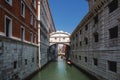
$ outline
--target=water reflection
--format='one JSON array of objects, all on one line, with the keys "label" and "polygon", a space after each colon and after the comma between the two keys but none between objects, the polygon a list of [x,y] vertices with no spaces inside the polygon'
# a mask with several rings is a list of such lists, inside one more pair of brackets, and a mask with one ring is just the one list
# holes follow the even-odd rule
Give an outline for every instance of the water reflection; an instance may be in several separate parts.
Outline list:
[{"label": "water reflection", "polygon": [[37,74],[33,77],[34,78],[30,80],[93,80],[88,77],[88,76],[81,72],[73,66],[70,66],[66,64],[64,60],[59,57],[58,62],[51,62],[47,67],[42,70]]}]

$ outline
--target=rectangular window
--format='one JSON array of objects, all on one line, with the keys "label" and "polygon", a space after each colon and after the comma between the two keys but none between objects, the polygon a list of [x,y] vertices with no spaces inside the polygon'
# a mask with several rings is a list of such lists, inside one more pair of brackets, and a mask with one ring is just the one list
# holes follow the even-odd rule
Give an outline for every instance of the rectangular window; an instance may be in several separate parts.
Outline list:
[{"label": "rectangular window", "polygon": [[88,29],[88,25],[86,25],[85,28],[86,32]]},{"label": "rectangular window", "polygon": [[98,16],[97,14],[94,18],[94,23],[97,24],[98,22]]},{"label": "rectangular window", "polygon": [[12,6],[12,0],[5,0],[8,4]]},{"label": "rectangular window", "polygon": [[117,38],[118,38],[118,26],[116,26],[110,29],[109,30],[109,37],[110,39]]},{"label": "rectangular window", "polygon": [[98,64],[98,59],[97,58],[93,58],[94,64],[95,65],[97,66]]},{"label": "rectangular window", "polygon": [[80,29],[80,34],[82,34],[82,31]]},{"label": "rectangular window", "polygon": [[108,61],[108,69],[113,72],[117,72],[117,62],[113,61]]},{"label": "rectangular window", "polygon": [[22,42],[25,38],[25,31],[24,27],[21,27],[20,33],[21,35],[20,34],[21,37]]},{"label": "rectangular window", "polygon": [[36,29],[36,19],[34,17],[34,26]]},{"label": "rectangular window", "polygon": [[94,42],[99,42],[99,36],[97,32],[96,32],[92,35],[94,35]]},{"label": "rectangular window", "polygon": [[79,56],[79,60],[81,60],[81,56]]},{"label": "rectangular window", "polygon": [[32,4],[34,7],[35,9],[36,7],[36,0],[32,0]]},{"label": "rectangular window", "polygon": [[75,57],[77,60],[77,55]]},{"label": "rectangular window", "polygon": [[34,33],[30,32],[30,41],[32,44],[33,40],[33,34]]},{"label": "rectangular window", "polygon": [[82,42],[80,40],[80,46],[82,46]]},{"label": "rectangular window", "polygon": [[85,58],[85,62],[87,62],[87,57],[83,57]]},{"label": "rectangular window", "polygon": [[34,35],[34,43],[36,44],[37,43],[36,40],[36,35]]},{"label": "rectangular window", "polygon": [[25,65],[27,65],[27,59],[25,59]]},{"label": "rectangular window", "polygon": [[17,61],[14,61],[13,66],[14,64],[13,68],[16,69],[17,67]]},{"label": "rectangular window", "polygon": [[30,15],[30,24],[33,25],[33,16],[31,12]]},{"label": "rectangular window", "polygon": [[117,9],[118,7],[118,0],[114,0],[110,3],[109,3],[108,7],[109,9],[109,13],[110,13]]},{"label": "rectangular window", "polygon": [[25,3],[24,5],[23,1],[21,1],[21,16],[25,17]]},{"label": "rectangular window", "polygon": [[34,62],[34,56],[32,59],[32,62]]},{"label": "rectangular window", "polygon": [[12,35],[12,19],[7,16],[5,16],[5,33],[7,37],[11,37]]}]

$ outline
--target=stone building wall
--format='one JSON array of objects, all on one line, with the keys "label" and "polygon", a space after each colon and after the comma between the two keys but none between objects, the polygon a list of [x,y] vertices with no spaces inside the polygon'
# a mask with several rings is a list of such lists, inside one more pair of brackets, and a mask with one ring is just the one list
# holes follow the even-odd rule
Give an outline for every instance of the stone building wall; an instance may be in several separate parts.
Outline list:
[{"label": "stone building wall", "polygon": [[34,45],[29,44],[22,42],[11,39],[10,39],[3,37],[0,36],[0,79],[3,80],[19,80],[19,79],[21,80],[25,78],[36,71],[38,68],[37,56],[38,54],[38,47]]},{"label": "stone building wall", "polygon": [[[120,53],[120,20],[119,22],[120,16],[120,1],[118,0],[118,8],[111,12],[109,12],[109,7],[108,7],[112,1],[116,1],[114,0],[101,0],[99,1],[97,0],[95,4],[94,8],[92,8],[80,23],[74,31],[71,36],[71,54],[72,62],[74,63],[81,68],[85,70],[96,77],[101,80],[119,80],[120,78]],[[98,35],[98,41],[95,41],[94,34],[97,33]],[[110,30],[113,30],[117,25],[117,30],[116,30],[111,33]],[[95,17],[98,16],[98,20],[96,24],[95,22]],[[111,39],[111,35],[114,37],[112,38]],[[113,35],[117,35],[115,36],[113,36]],[[87,30],[86,28],[87,25]],[[86,39],[87,37],[87,41]]]}]

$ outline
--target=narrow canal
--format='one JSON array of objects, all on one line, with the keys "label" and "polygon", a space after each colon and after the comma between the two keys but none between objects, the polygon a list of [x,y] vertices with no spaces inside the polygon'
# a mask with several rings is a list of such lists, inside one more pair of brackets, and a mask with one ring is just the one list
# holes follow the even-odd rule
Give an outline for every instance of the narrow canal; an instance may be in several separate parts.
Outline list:
[{"label": "narrow canal", "polygon": [[67,64],[66,63],[65,61],[59,58],[58,61],[59,62],[52,62],[48,65],[47,66],[47,67],[43,69],[30,80],[93,80],[91,79],[85,74],[76,68],[77,67],[71,66]]}]

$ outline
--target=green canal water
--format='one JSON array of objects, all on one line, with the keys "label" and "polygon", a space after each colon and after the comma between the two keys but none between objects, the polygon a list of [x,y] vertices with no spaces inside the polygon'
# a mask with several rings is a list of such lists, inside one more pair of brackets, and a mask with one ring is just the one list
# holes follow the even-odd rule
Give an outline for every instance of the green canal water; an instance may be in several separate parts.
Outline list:
[{"label": "green canal water", "polygon": [[71,66],[67,64],[66,63],[65,61],[59,58],[58,62],[52,62],[48,65],[46,66],[48,67],[46,67],[36,74],[31,80],[93,80],[91,79],[85,74],[76,68],[77,67]]}]

